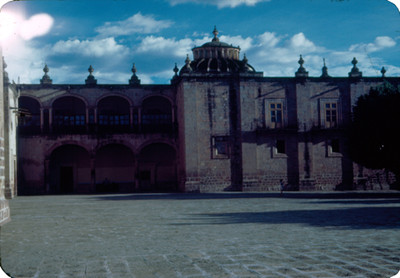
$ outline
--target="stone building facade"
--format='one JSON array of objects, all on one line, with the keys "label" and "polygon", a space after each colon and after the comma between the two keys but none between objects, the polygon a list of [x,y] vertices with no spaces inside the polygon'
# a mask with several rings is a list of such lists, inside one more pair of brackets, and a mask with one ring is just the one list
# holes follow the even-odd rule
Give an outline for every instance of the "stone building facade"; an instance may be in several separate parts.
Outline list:
[{"label": "stone building facade", "polygon": [[[10,212],[8,202],[6,196],[9,198],[13,196],[10,189],[14,187],[14,181],[13,176],[10,180],[10,173],[12,170],[12,166],[10,169],[10,158],[12,151],[10,153],[10,146],[13,146],[16,151],[15,145],[16,139],[12,136],[13,132],[9,128],[16,128],[14,120],[13,125],[15,126],[11,127],[12,115],[9,100],[8,80],[7,75],[4,71],[5,65],[4,60],[2,57],[2,51],[0,47],[0,97],[0,226],[6,223],[10,220]],[[13,118],[16,119],[15,115]]]},{"label": "stone building facade", "polygon": [[219,41],[218,32],[215,28],[213,41],[193,49],[193,61],[188,56],[182,69],[175,67],[171,85],[142,85],[136,74],[136,67],[132,68],[133,76],[126,85],[97,84],[91,65],[84,85],[53,84],[46,65],[40,84],[22,84],[18,86],[20,115],[19,124],[18,177],[20,194],[30,194],[171,191],[194,192],[210,192],[230,190],[249,191],[279,190],[281,179],[289,190],[325,190],[352,189],[374,183],[379,183],[387,188],[391,177],[389,173],[366,170],[352,162],[347,155],[344,127],[349,121],[353,106],[360,95],[368,93],[370,88],[388,82],[399,85],[400,78],[384,77],[384,70],[381,77],[362,77],[355,58],[348,77],[331,77],[325,64],[320,77],[309,77],[301,55],[298,70],[293,77],[265,77],[251,66],[245,56],[240,60],[240,48]]}]

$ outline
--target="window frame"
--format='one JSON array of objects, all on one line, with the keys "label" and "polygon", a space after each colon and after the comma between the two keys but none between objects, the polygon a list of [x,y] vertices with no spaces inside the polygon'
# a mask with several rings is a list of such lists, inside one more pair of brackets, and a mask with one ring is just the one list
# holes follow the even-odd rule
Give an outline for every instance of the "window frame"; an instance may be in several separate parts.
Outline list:
[{"label": "window frame", "polygon": [[[340,126],[341,122],[341,106],[340,99],[336,98],[328,98],[324,99],[320,99],[320,104],[319,102],[320,108],[319,110],[320,114],[320,127],[328,129],[333,128],[337,128]],[[335,118],[335,120],[332,119]]]},{"label": "window frame", "polygon": [[[230,150],[231,152],[229,136],[225,135],[218,135],[216,136],[211,136],[211,158],[214,159],[229,159],[230,157]],[[225,153],[219,151],[220,148],[216,145],[219,144],[223,144],[225,145],[224,148],[226,151]]]},{"label": "window frame", "polygon": [[[265,125],[267,128],[276,129],[284,128],[286,125],[286,114],[287,116],[286,109],[286,102],[284,98],[265,98],[264,101],[265,121]],[[280,113],[280,120],[278,123],[277,119],[279,118],[279,111]],[[282,106],[279,110],[278,106]]]}]

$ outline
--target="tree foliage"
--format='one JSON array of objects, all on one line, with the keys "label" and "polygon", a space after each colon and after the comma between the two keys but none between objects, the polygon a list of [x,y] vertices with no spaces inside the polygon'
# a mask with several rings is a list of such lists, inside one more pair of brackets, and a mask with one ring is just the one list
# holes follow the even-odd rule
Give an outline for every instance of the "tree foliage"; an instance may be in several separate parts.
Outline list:
[{"label": "tree foliage", "polygon": [[382,86],[372,88],[368,94],[359,97],[353,109],[353,117],[349,132],[349,150],[352,159],[359,164],[371,169],[386,169],[393,172],[396,176],[398,182],[400,175],[400,88],[394,86],[386,81]]}]

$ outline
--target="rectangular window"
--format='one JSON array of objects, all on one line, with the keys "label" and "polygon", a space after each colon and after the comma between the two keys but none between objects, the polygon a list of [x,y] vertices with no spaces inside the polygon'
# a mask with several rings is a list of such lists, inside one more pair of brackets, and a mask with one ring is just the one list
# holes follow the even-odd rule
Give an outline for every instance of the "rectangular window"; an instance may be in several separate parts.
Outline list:
[{"label": "rectangular window", "polygon": [[331,149],[332,153],[340,153],[340,143],[339,139],[332,139],[331,142]]},{"label": "rectangular window", "polygon": [[230,151],[229,142],[229,137],[227,136],[215,136],[211,138],[212,150],[212,158],[215,159],[224,159],[229,158]]},{"label": "rectangular window", "polygon": [[266,127],[271,128],[280,128],[284,127],[284,99],[265,99],[265,119]]},{"label": "rectangular window", "polygon": [[337,103],[335,102],[329,102],[325,103],[325,127],[328,128],[336,127],[337,125]]},{"label": "rectangular window", "polygon": [[342,157],[342,152],[341,154],[342,149],[341,147],[341,143],[340,139],[336,138],[334,138],[326,141],[327,151],[327,157],[338,158],[338,157]]},{"label": "rectangular window", "polygon": [[286,154],[286,151],[285,140],[277,140],[276,143],[276,152],[279,154]]}]

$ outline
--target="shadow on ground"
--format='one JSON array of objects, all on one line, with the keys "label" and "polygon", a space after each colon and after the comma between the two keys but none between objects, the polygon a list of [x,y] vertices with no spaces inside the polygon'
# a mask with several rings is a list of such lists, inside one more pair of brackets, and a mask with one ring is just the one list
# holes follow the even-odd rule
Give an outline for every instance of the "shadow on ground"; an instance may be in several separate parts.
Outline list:
[{"label": "shadow on ground", "polygon": [[263,224],[300,224],[318,227],[327,227],[341,229],[400,229],[400,207],[359,207],[355,208],[334,209],[320,210],[298,210],[259,212],[220,213],[196,214],[187,214],[187,223],[175,223],[171,225],[210,225],[233,224],[252,224],[256,223]]},{"label": "shadow on ground", "polygon": [[[285,192],[283,195],[278,192],[268,193],[251,193],[235,192],[213,193],[146,193],[110,195],[101,195],[93,196],[91,197],[100,200],[116,201],[133,200],[180,200],[203,199],[241,199],[264,198],[278,198],[301,199],[314,199],[335,200],[335,201],[344,199],[353,201],[352,199],[386,199],[384,200],[375,200],[379,202],[400,202],[400,192],[395,191],[393,192]],[[374,200],[365,200],[365,202],[374,202]],[[358,201],[363,202],[363,200]]]}]

